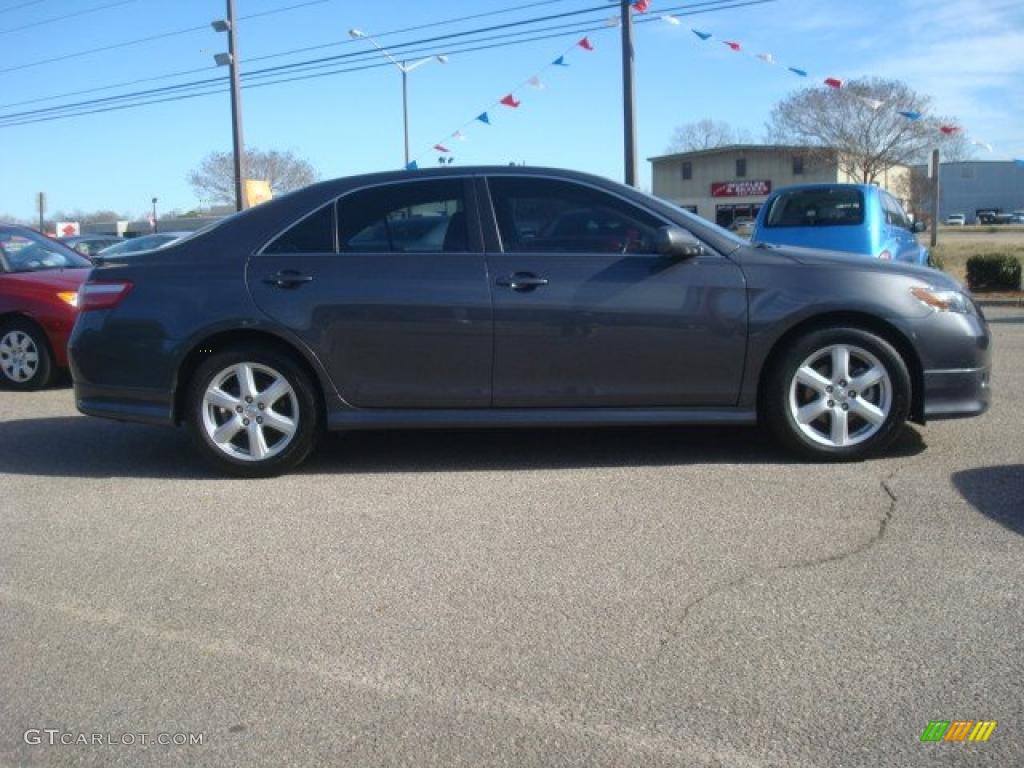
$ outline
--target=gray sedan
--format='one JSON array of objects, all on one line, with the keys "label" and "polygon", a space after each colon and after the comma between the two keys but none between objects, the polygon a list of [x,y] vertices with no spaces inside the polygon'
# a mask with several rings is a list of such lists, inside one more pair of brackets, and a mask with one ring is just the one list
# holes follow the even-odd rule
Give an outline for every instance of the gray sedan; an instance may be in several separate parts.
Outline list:
[{"label": "gray sedan", "polygon": [[84,414],[189,427],[201,452],[220,470],[243,476],[268,476],[294,467],[308,455],[323,429],[726,423],[767,425],[787,447],[812,460],[855,460],[883,450],[906,421],[980,415],[989,406],[990,334],[980,309],[956,282],[937,270],[798,248],[758,247],[668,204],[607,180],[568,171],[514,167],[479,167],[379,174],[322,182],[242,213],[165,248],[124,259],[104,258],[80,293],[81,313],[69,345],[78,407]]}]

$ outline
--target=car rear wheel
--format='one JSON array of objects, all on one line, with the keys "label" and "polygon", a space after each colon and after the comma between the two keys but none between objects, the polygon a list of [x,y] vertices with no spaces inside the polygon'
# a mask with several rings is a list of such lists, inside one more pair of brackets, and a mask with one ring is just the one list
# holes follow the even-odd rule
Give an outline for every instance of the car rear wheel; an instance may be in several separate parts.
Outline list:
[{"label": "car rear wheel", "polygon": [[875,334],[856,328],[831,328],[815,331],[798,338],[781,356],[770,375],[764,405],[769,426],[783,443],[804,457],[817,460],[858,460],[881,451],[893,440],[908,417],[911,403],[911,380],[906,364],[892,345]]},{"label": "car rear wheel", "polygon": [[313,382],[305,370],[286,354],[251,346],[230,349],[212,356],[199,366],[189,388],[187,421],[204,457],[220,471],[243,477],[269,477],[278,475],[300,464],[312,450],[320,431],[320,412]]},{"label": "car rear wheel", "polygon": [[17,319],[0,325],[0,379],[7,387],[20,390],[34,390],[46,387],[51,381],[54,371],[53,361],[45,335],[40,328],[30,321]]}]

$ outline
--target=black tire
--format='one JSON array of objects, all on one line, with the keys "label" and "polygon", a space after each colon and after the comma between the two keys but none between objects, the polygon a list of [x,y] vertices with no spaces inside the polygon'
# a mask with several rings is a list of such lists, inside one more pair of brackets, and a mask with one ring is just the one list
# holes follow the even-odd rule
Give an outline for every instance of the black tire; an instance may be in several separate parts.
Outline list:
[{"label": "black tire", "polygon": [[[186,423],[205,460],[223,473],[245,478],[274,477],[289,471],[304,461],[315,446],[322,430],[322,414],[316,385],[305,369],[288,353],[256,344],[243,344],[213,354],[198,367],[188,384]],[[206,413],[205,394],[213,381],[231,367],[245,363],[271,370],[285,379],[295,396],[294,406],[289,399],[285,404],[289,418],[293,416],[292,410],[297,409],[297,426],[288,443],[277,453],[264,459],[249,459],[236,457],[220,447],[208,433],[205,420]],[[246,433],[236,439],[245,446],[237,450],[249,451],[250,441],[248,427],[239,430]],[[217,419],[228,420],[228,410],[222,409],[214,414]],[[249,415],[248,411],[237,416],[238,421]]]},{"label": "black tire", "polygon": [[[795,339],[777,358],[767,377],[762,404],[767,425],[782,444],[802,458],[818,461],[860,461],[885,449],[899,433],[910,412],[912,396],[912,381],[906,364],[896,349],[884,339],[868,331],[853,327],[831,327],[812,331]],[[802,386],[795,391],[791,390],[798,368],[813,355],[839,344],[868,352],[883,367],[888,377],[888,395],[883,397],[881,386],[872,389],[860,400],[872,405],[871,398],[888,398],[888,414],[872,434],[873,425],[849,409],[844,416],[851,427],[859,425],[863,435],[858,442],[848,445],[825,444],[806,433],[792,411],[790,397],[806,393]],[[805,428],[814,433],[830,431],[835,407],[857,406],[854,400],[863,393],[854,392],[851,399],[845,390],[835,386],[834,400],[824,400],[836,404]],[[813,397],[809,404],[820,403],[819,398]],[[829,439],[821,433],[821,440]]]},{"label": "black tire", "polygon": [[14,339],[19,343],[19,347],[24,347],[26,343],[35,351],[36,361],[35,369],[28,378],[21,378],[22,374],[12,367],[10,353],[0,349],[0,382],[5,388],[23,391],[39,390],[45,388],[52,382],[55,372],[53,357],[45,334],[39,326],[27,319],[16,318],[5,322],[0,322],[0,344],[12,334]]}]

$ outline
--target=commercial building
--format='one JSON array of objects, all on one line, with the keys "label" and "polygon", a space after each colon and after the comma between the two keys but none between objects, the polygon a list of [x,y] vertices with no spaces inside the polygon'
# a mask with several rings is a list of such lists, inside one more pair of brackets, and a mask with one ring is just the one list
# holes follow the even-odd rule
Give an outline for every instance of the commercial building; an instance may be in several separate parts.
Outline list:
[{"label": "commercial building", "polygon": [[[939,211],[940,221],[953,214],[964,214],[968,223],[975,223],[980,212],[1007,213],[1024,210],[1024,165],[1013,161],[964,161],[940,163],[939,182]],[[930,200],[926,166],[913,166],[914,188],[921,191],[918,207],[928,211]]]},{"label": "commercial building", "polygon": [[[779,145],[731,145],[711,149],[671,154],[649,158],[652,164],[653,194],[727,228],[737,219],[754,217],[772,192],[784,186],[808,183],[846,183],[857,182],[841,169],[835,155],[818,151],[811,153],[806,147]],[[884,173],[878,184],[901,199],[909,195],[909,168],[897,166]]]}]

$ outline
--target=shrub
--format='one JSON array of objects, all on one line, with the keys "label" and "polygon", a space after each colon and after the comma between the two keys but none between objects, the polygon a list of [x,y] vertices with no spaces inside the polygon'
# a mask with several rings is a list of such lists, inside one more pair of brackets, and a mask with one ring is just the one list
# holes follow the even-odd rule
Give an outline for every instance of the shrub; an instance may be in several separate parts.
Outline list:
[{"label": "shrub", "polygon": [[929,253],[929,266],[939,270],[945,270],[945,263],[943,257],[933,248]]},{"label": "shrub", "polygon": [[970,289],[975,291],[992,290],[1019,290],[1021,286],[1022,267],[1020,261],[1012,255],[1003,253],[989,253],[972,256],[967,260],[966,269],[967,282]]}]

